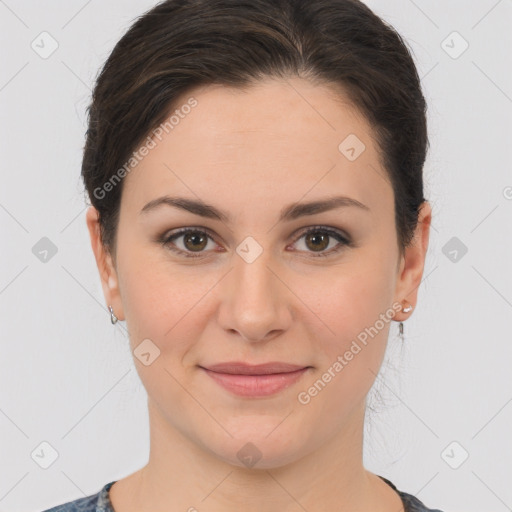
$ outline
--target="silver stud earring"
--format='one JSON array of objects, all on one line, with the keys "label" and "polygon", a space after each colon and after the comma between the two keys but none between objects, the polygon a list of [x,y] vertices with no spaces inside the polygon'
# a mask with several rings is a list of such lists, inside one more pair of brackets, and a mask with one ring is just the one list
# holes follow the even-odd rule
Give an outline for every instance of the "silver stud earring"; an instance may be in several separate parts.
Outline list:
[{"label": "silver stud earring", "polygon": [[[399,323],[399,335],[402,342],[404,342],[404,330],[403,323],[401,320]],[[413,308],[411,304],[407,303],[410,304],[406,307],[404,308],[403,306],[402,311],[405,313],[411,312]]]},{"label": "silver stud earring", "polygon": [[118,321],[118,319],[114,313],[113,309],[111,305],[108,306],[110,311],[111,317],[111,323],[114,324]]}]

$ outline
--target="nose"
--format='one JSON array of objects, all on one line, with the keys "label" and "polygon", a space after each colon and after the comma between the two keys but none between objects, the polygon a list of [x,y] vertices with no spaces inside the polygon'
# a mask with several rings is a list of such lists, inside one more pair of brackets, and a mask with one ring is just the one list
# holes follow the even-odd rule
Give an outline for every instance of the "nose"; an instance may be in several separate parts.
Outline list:
[{"label": "nose", "polygon": [[252,342],[267,341],[274,338],[289,328],[292,321],[291,303],[289,302],[291,294],[278,271],[274,270],[275,265],[265,251],[257,258],[251,262],[246,261],[236,253],[233,259],[234,267],[229,274],[223,281],[222,296],[219,314],[219,321],[224,329],[233,335],[237,335],[243,340]]}]

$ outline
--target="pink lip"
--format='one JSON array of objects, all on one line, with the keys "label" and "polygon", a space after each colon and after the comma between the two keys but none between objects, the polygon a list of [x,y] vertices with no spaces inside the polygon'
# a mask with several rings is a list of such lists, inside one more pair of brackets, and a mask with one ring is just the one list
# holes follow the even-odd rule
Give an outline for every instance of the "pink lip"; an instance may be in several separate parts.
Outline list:
[{"label": "pink lip", "polygon": [[252,396],[252,397],[272,395],[288,387],[297,381],[310,367],[275,362],[271,363],[256,365],[248,365],[242,362],[231,362],[212,365],[207,368],[201,367],[211,378],[226,389],[240,396]]}]

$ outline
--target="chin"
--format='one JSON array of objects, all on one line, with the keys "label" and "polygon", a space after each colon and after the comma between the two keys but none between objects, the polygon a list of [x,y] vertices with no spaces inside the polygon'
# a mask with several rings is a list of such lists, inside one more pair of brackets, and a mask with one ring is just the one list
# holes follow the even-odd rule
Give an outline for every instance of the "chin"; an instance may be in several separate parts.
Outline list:
[{"label": "chin", "polygon": [[235,428],[232,421],[231,428],[226,428],[233,436],[223,435],[221,440],[217,443],[210,438],[204,440],[207,449],[216,457],[233,466],[253,471],[282,467],[298,460],[307,453],[307,441],[304,437],[304,427],[300,428],[291,422],[285,425],[292,418],[284,419],[286,415],[280,418],[259,417],[255,419],[252,415],[244,422],[238,417]]},{"label": "chin", "polygon": [[216,453],[217,456],[227,463],[243,470],[255,472],[263,470],[281,468],[294,462],[300,459],[303,454],[296,451],[303,448],[297,447],[297,450],[285,450],[281,447],[276,445],[276,443],[267,443],[266,445],[259,443],[247,442],[240,447],[236,446],[234,451],[227,453]]}]

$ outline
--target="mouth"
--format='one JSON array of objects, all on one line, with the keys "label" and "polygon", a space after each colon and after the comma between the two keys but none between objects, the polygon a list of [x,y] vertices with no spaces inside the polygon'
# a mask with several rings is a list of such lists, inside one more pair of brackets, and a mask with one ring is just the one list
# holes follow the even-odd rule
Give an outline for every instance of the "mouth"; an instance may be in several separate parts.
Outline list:
[{"label": "mouth", "polygon": [[203,371],[218,384],[225,389],[239,396],[252,397],[261,397],[273,395],[289,387],[298,381],[312,366],[296,365],[287,363],[275,362],[257,365],[251,365],[241,362],[229,362],[212,365],[205,367],[200,366],[201,370]]}]

